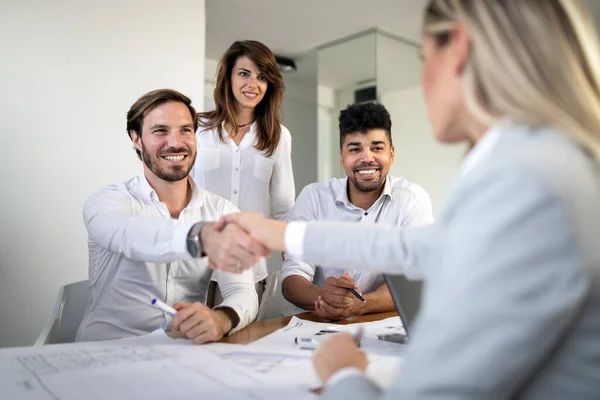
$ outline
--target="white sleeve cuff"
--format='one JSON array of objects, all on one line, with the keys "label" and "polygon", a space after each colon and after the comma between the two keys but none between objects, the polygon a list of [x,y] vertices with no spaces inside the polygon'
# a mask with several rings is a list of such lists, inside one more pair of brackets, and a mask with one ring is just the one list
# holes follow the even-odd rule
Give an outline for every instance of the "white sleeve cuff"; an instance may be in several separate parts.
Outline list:
[{"label": "white sleeve cuff", "polygon": [[307,226],[306,222],[294,221],[290,221],[285,229],[284,240],[286,249],[286,253],[290,256],[297,259],[302,260],[303,253],[303,249],[305,233]]},{"label": "white sleeve cuff", "polygon": [[362,372],[360,369],[353,367],[347,367],[343,368],[332,375],[327,383],[328,386],[333,385],[341,381],[351,377],[356,377],[364,374]]},{"label": "white sleeve cuff", "polygon": [[240,330],[248,325],[249,323],[247,316],[249,315],[247,311],[244,313],[237,304],[224,304],[222,303],[212,308],[213,311],[216,311],[220,309],[228,308],[232,310],[238,315],[239,321],[237,325],[232,327],[230,331],[225,332],[225,336],[230,335]]}]

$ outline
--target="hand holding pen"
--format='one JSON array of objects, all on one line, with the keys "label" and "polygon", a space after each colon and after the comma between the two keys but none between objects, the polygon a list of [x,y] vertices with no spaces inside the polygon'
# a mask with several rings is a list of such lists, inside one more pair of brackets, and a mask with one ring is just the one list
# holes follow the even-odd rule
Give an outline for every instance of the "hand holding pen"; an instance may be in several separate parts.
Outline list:
[{"label": "hand holding pen", "polygon": [[358,290],[358,284],[353,281],[350,275],[347,273],[340,277],[332,276],[327,278],[323,287],[321,294],[315,302],[315,312],[320,319],[327,320],[337,320],[344,319],[352,315],[360,314],[360,309],[367,303]]},{"label": "hand holding pen", "polygon": [[325,302],[332,306],[340,308],[351,306],[357,298],[364,303],[364,299],[358,291],[359,285],[353,281],[349,273],[345,273],[342,277],[331,276],[326,279],[322,290],[321,296]]}]

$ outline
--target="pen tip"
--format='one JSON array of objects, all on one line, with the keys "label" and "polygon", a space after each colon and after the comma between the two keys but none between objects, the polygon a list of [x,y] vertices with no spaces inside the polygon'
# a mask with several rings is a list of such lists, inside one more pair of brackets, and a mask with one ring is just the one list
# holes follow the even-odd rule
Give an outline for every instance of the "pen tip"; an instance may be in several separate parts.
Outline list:
[{"label": "pen tip", "polygon": [[152,299],[151,303],[152,305],[156,304],[156,299],[154,299],[156,298]]}]

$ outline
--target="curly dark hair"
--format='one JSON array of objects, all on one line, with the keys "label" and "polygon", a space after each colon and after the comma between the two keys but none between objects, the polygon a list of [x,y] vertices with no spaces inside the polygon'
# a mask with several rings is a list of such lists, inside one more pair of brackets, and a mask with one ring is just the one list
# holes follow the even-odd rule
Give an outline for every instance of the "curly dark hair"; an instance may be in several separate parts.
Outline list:
[{"label": "curly dark hair", "polygon": [[340,112],[339,119],[340,141],[340,149],[342,148],[345,138],[349,134],[359,132],[365,134],[370,130],[375,129],[380,129],[384,130],[389,141],[390,146],[392,145],[391,126],[392,125],[390,115],[386,108],[381,104],[377,102],[364,102],[362,103],[352,104]]}]

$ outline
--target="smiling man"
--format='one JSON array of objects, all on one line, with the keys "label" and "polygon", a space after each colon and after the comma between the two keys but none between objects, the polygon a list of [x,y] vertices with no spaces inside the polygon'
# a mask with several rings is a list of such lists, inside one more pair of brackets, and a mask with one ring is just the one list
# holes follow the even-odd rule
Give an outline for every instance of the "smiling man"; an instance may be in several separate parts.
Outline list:
[{"label": "smiling man", "polygon": [[[136,101],[127,114],[127,132],[143,165],[143,173],[125,182],[106,187],[89,198],[84,205],[83,215],[88,233],[90,301],[76,340],[113,339],[147,333],[171,323],[171,327],[198,343],[216,341],[226,334],[242,328],[254,320],[259,308],[251,270],[238,274],[219,270],[214,272],[224,298],[217,310],[205,307],[206,293],[212,273],[209,261],[238,270],[255,264],[269,252],[237,228],[217,233],[207,221],[214,221],[227,214],[239,211],[232,203],[216,195],[198,188],[189,174],[196,157],[196,113],[189,98],[176,91],[164,89],[148,93]],[[150,305],[155,297],[178,310],[173,318]]]},{"label": "smiling man", "polygon": [[[354,221],[365,223],[382,223],[397,226],[413,226],[433,223],[431,202],[427,193],[418,185],[388,174],[394,159],[394,147],[392,143],[390,115],[382,104],[371,102],[351,105],[341,112],[339,119],[340,141],[340,162],[348,178],[340,179],[334,178],[325,183],[313,183],[304,188],[297,200],[288,219],[304,221],[319,220]],[[299,312],[298,307],[304,310],[315,310],[322,319],[335,320],[368,313],[394,310],[394,304],[382,275],[350,270],[341,265],[338,270],[331,269],[323,270],[317,266],[305,263],[286,256],[282,267],[282,288],[284,296],[294,306],[287,307],[286,314]],[[365,304],[350,292],[349,287],[363,293]]]}]

